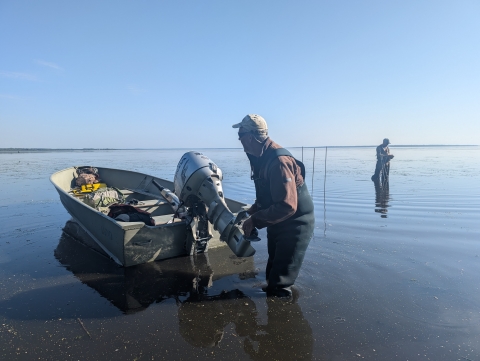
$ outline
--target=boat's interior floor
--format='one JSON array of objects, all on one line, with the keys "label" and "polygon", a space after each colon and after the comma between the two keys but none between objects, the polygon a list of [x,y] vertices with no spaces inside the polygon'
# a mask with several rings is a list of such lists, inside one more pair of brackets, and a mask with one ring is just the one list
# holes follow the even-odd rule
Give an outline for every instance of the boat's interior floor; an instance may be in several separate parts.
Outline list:
[{"label": "boat's interior floor", "polygon": [[[159,225],[169,223],[173,223],[182,222],[182,220],[178,218],[174,218],[173,210],[171,206],[163,197],[138,189],[119,189],[125,197],[125,203],[129,203],[133,206],[148,212],[155,221],[155,225]],[[68,192],[73,196],[74,196],[78,199],[84,200],[86,194],[76,195],[72,192]],[[106,209],[102,212],[105,213]]]}]

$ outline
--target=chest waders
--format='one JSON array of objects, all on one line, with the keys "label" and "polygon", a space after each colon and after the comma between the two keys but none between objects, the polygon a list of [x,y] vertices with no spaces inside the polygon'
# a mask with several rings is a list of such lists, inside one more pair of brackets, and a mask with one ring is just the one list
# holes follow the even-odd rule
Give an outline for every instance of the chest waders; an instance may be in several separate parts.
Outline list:
[{"label": "chest waders", "polygon": [[[297,188],[297,209],[294,215],[287,219],[271,226],[267,227],[268,252],[269,256],[266,269],[266,279],[268,283],[267,293],[275,295],[278,290],[287,289],[293,284],[298,275],[308,245],[313,235],[315,220],[313,202],[305,183]],[[288,150],[281,148],[268,150],[261,158],[249,157],[252,168],[252,178],[255,184],[257,205],[260,209],[266,209],[273,204],[270,188],[270,179],[268,179],[268,169],[274,159],[280,156],[288,156],[293,157]],[[304,164],[294,158],[296,163],[300,166],[303,178],[305,181],[305,169]]]},{"label": "chest waders", "polygon": [[390,165],[389,150],[389,147],[382,148],[378,151],[377,149],[377,160],[374,175],[370,178],[374,181],[380,181],[381,185],[388,181]]}]

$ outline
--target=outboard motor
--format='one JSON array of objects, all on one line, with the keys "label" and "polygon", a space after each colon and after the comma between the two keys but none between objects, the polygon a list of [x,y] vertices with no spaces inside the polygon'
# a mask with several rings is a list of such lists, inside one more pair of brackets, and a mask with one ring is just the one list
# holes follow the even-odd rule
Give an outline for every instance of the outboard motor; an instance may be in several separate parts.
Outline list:
[{"label": "outboard motor", "polygon": [[239,212],[236,217],[229,209],[225,201],[221,182],[223,178],[220,168],[206,156],[199,152],[192,151],[184,154],[178,164],[174,179],[174,192],[178,197],[184,206],[195,209],[203,209],[207,208],[207,219],[220,234],[220,239],[227,243],[236,256],[241,257],[246,257],[251,256],[255,253],[255,249],[250,245],[250,241],[258,241],[258,238],[248,238],[243,235],[239,225],[246,217],[246,212]]}]

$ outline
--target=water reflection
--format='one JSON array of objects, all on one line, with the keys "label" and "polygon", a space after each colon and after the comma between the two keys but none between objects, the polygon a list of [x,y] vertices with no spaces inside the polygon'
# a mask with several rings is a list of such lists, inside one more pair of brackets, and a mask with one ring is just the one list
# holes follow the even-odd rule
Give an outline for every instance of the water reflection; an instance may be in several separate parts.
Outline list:
[{"label": "water reflection", "polygon": [[264,360],[268,359],[281,360],[312,360],[313,344],[312,330],[295,299],[292,303],[283,304],[277,299],[268,297],[267,302],[268,309],[267,314],[267,324],[257,326],[257,332],[245,340],[244,348],[246,352],[254,360]]},{"label": "water reflection", "polygon": [[[56,258],[83,283],[94,289],[124,313],[131,313],[143,310],[153,303],[158,303],[170,298],[174,299],[178,302],[183,298],[193,293],[200,294],[206,293],[208,288],[212,286],[213,281],[227,276],[238,275],[241,279],[254,278],[256,274],[252,258],[238,258],[226,247],[211,250],[207,253],[189,257],[182,257],[125,268],[119,266],[105,256],[73,239],[63,232],[57,247],[54,252]],[[76,226],[74,222],[68,221],[64,230],[69,231]],[[81,242],[88,240],[82,237]]]},{"label": "water reflection", "polygon": [[185,302],[180,305],[178,313],[179,321],[179,329],[180,333],[185,340],[193,346],[206,348],[217,346],[223,339],[225,327],[232,322],[235,326],[236,336],[245,337],[251,333],[251,330],[256,328],[256,320],[257,312],[255,303],[250,299],[241,291],[236,289],[231,291],[222,291],[220,294],[211,296],[198,294],[192,294]]},{"label": "water reflection", "polygon": [[[312,330],[301,309],[297,303],[298,293],[294,291],[293,298],[287,301],[273,298],[265,298],[264,293],[251,290],[252,298],[237,288],[236,284],[227,280],[232,286],[230,291],[225,277],[236,275],[242,280],[255,277],[253,258],[240,258],[233,256],[230,250],[226,247],[211,250],[207,253],[191,257],[182,257],[125,268],[120,267],[103,255],[82,244],[63,233],[55,252],[55,257],[83,283],[94,289],[124,313],[128,314],[144,310],[153,303],[158,303],[170,298],[175,299],[178,309],[179,332],[183,339],[193,346],[199,348],[218,347],[224,338],[229,325],[233,325],[235,338],[239,340],[245,353],[253,360],[275,359],[282,360],[312,360],[313,340]],[[257,305],[252,296],[259,302],[267,302],[267,318],[262,317],[257,310]],[[214,283],[223,278],[223,287],[228,289],[214,292]],[[67,223],[65,229],[75,226]]]},{"label": "water reflection", "polygon": [[390,199],[389,190],[389,180],[381,180],[374,180],[375,192],[375,212],[380,213],[382,218],[387,218],[387,213],[390,206],[388,203]]},{"label": "water reflection", "polygon": [[267,298],[267,324],[262,324],[258,315],[255,303],[238,289],[212,296],[195,296],[182,303],[179,309],[179,326],[181,336],[193,346],[205,348],[217,346],[223,339],[226,326],[230,324],[234,324],[236,336],[241,338],[244,351],[254,360],[312,360],[313,342],[312,330],[296,301],[296,292],[294,299],[288,302],[273,298]]}]

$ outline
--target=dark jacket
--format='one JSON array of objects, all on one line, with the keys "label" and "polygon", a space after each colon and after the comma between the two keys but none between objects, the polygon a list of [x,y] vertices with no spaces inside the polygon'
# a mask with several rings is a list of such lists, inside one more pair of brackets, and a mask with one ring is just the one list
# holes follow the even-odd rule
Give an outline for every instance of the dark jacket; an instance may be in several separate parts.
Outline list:
[{"label": "dark jacket", "polygon": [[[293,157],[284,155],[274,157],[270,159],[269,155],[273,149],[279,149],[283,148],[269,138],[265,142],[260,157],[249,156],[252,169],[252,178],[255,182],[257,193],[257,198],[255,202],[248,212],[252,215],[253,225],[259,229],[273,225],[283,221],[294,215],[297,210],[298,203],[297,194],[297,188],[304,184],[304,180],[301,166],[297,163]],[[259,188],[268,189],[269,194],[262,199],[270,199],[265,202],[261,202],[262,197],[259,194]],[[264,187],[260,187],[263,183]]]},{"label": "dark jacket", "polygon": [[390,153],[388,146],[384,146],[383,144],[379,144],[381,145],[377,146],[376,151],[377,161],[381,161],[385,163],[389,161],[391,158],[389,157]]}]

